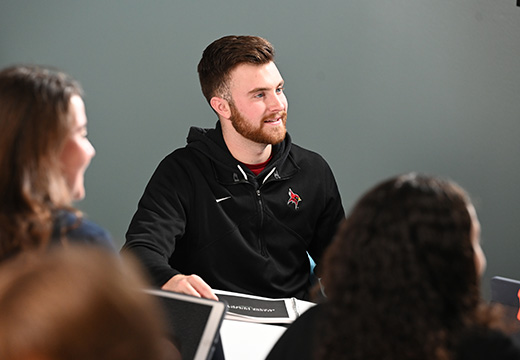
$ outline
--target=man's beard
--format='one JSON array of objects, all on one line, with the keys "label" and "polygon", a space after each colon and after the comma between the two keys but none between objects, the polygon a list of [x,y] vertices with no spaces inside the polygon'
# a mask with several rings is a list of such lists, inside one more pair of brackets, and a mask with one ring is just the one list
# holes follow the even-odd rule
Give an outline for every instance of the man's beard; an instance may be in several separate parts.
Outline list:
[{"label": "man's beard", "polygon": [[[247,121],[232,102],[229,102],[231,113],[230,119],[234,128],[239,134],[248,139],[257,143],[274,145],[283,141],[286,134],[286,126],[287,112],[283,111],[263,118],[260,123],[260,127],[255,128],[249,123]],[[282,126],[265,126],[264,121],[274,118],[281,118],[282,122]]]}]

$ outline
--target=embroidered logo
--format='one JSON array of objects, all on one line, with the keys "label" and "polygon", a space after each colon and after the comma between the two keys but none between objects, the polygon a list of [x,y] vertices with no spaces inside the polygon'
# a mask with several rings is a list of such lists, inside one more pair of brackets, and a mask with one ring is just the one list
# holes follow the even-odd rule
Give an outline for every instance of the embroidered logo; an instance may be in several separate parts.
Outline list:
[{"label": "embroidered logo", "polygon": [[294,204],[296,210],[297,208],[298,210],[298,205],[300,201],[302,201],[301,197],[297,194],[293,192],[291,188],[289,188],[288,195],[289,195],[289,199],[287,203],[287,205]]}]

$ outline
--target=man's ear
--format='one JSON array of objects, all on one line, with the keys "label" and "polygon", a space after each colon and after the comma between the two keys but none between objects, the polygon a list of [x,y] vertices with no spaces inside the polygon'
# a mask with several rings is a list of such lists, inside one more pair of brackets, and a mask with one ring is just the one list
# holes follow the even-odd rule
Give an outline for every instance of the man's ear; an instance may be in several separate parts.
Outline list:
[{"label": "man's ear", "polygon": [[231,115],[231,110],[228,101],[222,98],[218,97],[214,96],[216,97],[212,97],[210,101],[210,105],[217,114],[222,117],[226,119],[229,119]]}]

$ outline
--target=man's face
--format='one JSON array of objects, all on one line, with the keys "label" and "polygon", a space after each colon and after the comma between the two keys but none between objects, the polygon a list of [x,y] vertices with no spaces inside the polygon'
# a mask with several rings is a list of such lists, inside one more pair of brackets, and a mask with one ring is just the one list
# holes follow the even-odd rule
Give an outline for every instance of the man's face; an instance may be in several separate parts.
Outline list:
[{"label": "man's face", "polygon": [[288,103],[283,91],[284,82],[275,64],[271,62],[264,65],[256,65],[242,64],[236,67],[230,74],[230,92],[231,98],[229,102],[231,113],[230,119],[236,132],[253,142],[264,144],[276,144],[282,142],[285,137],[287,112]]}]

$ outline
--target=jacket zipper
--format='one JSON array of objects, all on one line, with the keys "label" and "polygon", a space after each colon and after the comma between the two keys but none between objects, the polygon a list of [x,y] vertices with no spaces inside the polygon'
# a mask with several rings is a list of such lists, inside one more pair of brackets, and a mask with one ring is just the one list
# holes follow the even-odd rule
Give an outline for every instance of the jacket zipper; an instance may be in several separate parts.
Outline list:
[{"label": "jacket zipper", "polygon": [[259,225],[258,238],[257,240],[261,255],[266,256],[265,244],[262,238],[262,236],[263,230],[262,232],[264,216],[263,211],[263,202],[262,202],[260,189],[257,189],[256,192],[259,208],[259,215],[260,213],[259,220]]},{"label": "jacket zipper", "polygon": [[256,190],[256,192],[259,208],[260,215],[259,218],[259,228],[258,237],[257,241],[260,249],[260,254],[265,257],[267,254],[266,246],[264,238],[262,237],[263,231],[262,232],[264,219],[263,206],[263,202],[261,197],[261,193],[260,189],[273,174],[275,174],[275,178],[277,176],[276,169],[274,166],[268,174],[267,174],[262,182]]}]

